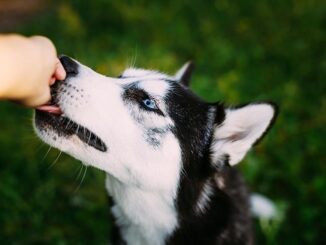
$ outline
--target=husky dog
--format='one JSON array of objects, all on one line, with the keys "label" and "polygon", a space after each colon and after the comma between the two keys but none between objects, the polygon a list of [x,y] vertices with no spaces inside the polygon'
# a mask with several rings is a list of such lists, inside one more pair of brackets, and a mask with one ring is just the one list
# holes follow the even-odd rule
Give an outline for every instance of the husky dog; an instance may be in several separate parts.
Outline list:
[{"label": "husky dog", "polygon": [[249,206],[249,194],[243,179],[234,166],[240,162],[248,151],[268,130],[275,119],[276,111],[274,104],[266,102],[252,103],[237,107],[227,107],[220,103],[207,103],[194,94],[187,85],[191,74],[191,65],[187,64],[174,75],[170,76],[156,71],[140,69],[127,69],[118,77],[109,77],[99,74],[67,56],[62,56],[61,61],[68,73],[65,81],[58,81],[52,88],[52,104],[41,107],[35,112],[35,130],[38,136],[48,144],[57,148],[80,160],[85,164],[93,166],[106,172],[106,188],[114,203],[111,210],[115,220],[114,244],[152,245],[175,244],[252,244],[253,240]]}]

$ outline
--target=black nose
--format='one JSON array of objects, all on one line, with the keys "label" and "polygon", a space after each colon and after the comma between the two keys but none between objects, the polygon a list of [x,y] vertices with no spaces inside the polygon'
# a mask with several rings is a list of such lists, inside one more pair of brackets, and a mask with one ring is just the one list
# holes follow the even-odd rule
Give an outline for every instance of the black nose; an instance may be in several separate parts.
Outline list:
[{"label": "black nose", "polygon": [[64,55],[60,55],[59,58],[67,74],[67,76],[74,76],[78,74],[78,64],[73,60],[69,57]]}]

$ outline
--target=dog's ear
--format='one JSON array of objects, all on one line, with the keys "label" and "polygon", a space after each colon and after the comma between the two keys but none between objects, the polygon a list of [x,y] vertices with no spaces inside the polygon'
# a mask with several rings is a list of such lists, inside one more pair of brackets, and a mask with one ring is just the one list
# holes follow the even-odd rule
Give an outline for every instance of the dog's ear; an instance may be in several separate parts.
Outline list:
[{"label": "dog's ear", "polygon": [[241,161],[250,148],[262,138],[270,127],[275,119],[277,112],[277,108],[274,104],[268,103],[258,103],[254,104],[250,104],[236,108],[229,108],[225,109],[225,116],[224,121],[215,127],[212,145],[212,160],[216,163],[226,156],[228,157],[230,166],[235,165]]},{"label": "dog's ear", "polygon": [[187,86],[189,86],[193,70],[194,70],[194,63],[192,61],[188,61],[190,62],[185,63],[176,73],[174,77],[175,77],[176,80],[183,84]]}]

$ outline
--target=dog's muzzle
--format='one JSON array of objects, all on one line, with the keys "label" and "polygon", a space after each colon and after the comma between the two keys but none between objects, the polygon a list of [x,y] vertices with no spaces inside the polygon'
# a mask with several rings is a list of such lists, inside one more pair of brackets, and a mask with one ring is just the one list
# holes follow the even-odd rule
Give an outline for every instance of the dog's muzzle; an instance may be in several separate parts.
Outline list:
[{"label": "dog's muzzle", "polygon": [[78,73],[78,64],[73,60],[67,56],[63,55],[60,55],[59,57],[60,61],[62,64],[66,72],[67,78],[70,77],[76,76]]}]

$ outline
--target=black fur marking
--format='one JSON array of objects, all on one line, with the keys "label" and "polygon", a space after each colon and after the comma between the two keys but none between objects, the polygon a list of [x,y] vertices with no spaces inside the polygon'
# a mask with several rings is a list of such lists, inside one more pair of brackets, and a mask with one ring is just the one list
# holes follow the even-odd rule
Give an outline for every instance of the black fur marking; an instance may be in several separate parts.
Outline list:
[{"label": "black fur marking", "polygon": [[[225,110],[223,105],[219,103],[215,104],[209,104],[204,102],[190,91],[183,86],[175,83],[171,83],[171,89],[165,100],[169,109],[168,113],[174,122],[175,127],[173,131],[180,143],[182,151],[182,160],[183,164],[180,179],[179,187],[175,203],[178,215],[179,226],[167,240],[166,243],[170,245],[181,244],[252,244],[252,237],[250,216],[248,200],[248,193],[246,186],[237,170],[228,165],[228,155],[212,168],[211,159],[211,148],[213,132],[215,127],[223,122],[225,118]],[[205,209],[205,213],[198,214],[194,208],[202,194],[204,186],[210,180],[212,191],[210,197],[209,204]],[[223,189],[219,189],[218,179],[223,180],[224,184]]]},{"label": "black fur marking", "polygon": [[54,115],[50,113],[45,112],[36,110],[35,117],[36,126],[41,130],[46,130],[50,128],[54,131],[60,136],[67,137],[72,135],[76,135],[82,141],[88,145],[102,152],[106,152],[107,148],[106,144],[95,134],[87,128],[80,125],[65,117]]},{"label": "black fur marking", "polygon": [[161,140],[164,136],[168,130],[169,129],[163,128],[151,128],[146,131],[146,141],[151,145],[155,147],[159,147],[161,143]]},{"label": "black fur marking", "polygon": [[69,57],[64,55],[60,55],[59,57],[60,61],[62,64],[66,72],[67,76],[68,77],[72,77],[77,75],[78,73],[78,64]]},{"label": "black fur marking", "polygon": [[215,119],[214,124],[217,125],[223,124],[222,123],[225,119],[225,108],[223,103],[219,102],[217,103],[211,104],[216,108]]},{"label": "black fur marking", "polygon": [[123,99],[126,101],[130,101],[136,104],[141,108],[146,111],[153,112],[161,116],[165,116],[164,114],[158,107],[154,109],[149,108],[145,106],[142,102],[146,99],[153,99],[155,102],[155,99],[153,98],[147,93],[142,89],[137,88],[137,85],[135,84],[131,85],[133,86],[129,86],[125,88],[125,91],[123,95]]},{"label": "black fur marking", "polygon": [[191,60],[189,63],[188,61],[187,67],[182,76],[181,77],[179,82],[186,86],[189,86],[191,80],[192,74],[194,70],[195,66],[193,62]]}]

